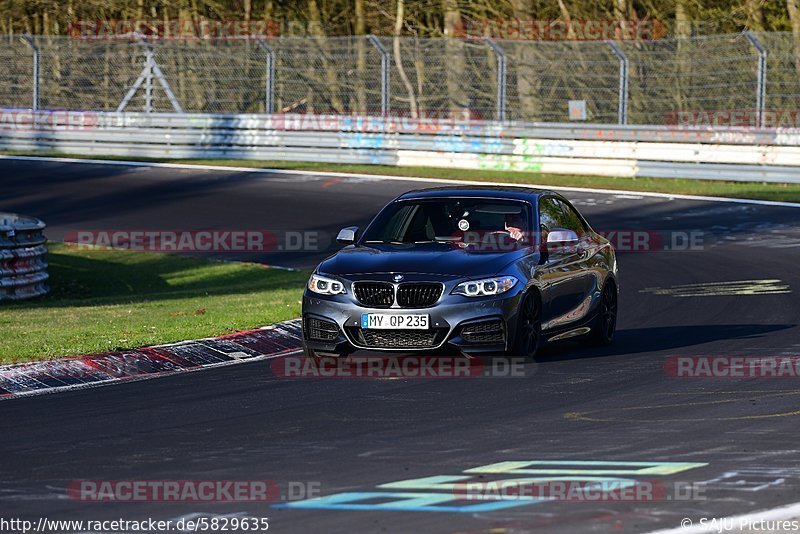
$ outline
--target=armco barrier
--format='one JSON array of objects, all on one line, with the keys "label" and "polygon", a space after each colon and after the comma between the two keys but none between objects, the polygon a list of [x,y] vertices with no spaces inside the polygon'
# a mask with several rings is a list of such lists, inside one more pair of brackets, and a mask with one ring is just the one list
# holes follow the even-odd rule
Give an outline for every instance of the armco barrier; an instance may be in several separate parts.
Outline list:
[{"label": "armco barrier", "polygon": [[45,227],[43,222],[35,218],[9,213],[0,213],[0,300],[18,300],[43,295],[49,290],[45,283],[48,277],[44,255],[47,251],[45,244],[46,240],[42,232]]},{"label": "armco barrier", "polygon": [[413,119],[405,117],[358,117],[331,115],[225,115],[148,113],[34,112],[23,110],[0,110],[0,150],[164,158],[224,158],[443,167],[562,174],[578,174],[633,177],[677,177],[703,179],[800,183],[800,130],[661,126],[636,126],[502,122],[449,119]]}]

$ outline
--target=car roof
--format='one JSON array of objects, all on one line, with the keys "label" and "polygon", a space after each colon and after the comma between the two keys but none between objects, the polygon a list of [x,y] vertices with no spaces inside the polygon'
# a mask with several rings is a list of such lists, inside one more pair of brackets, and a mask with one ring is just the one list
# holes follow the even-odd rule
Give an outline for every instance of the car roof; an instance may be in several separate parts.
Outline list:
[{"label": "car roof", "polygon": [[497,198],[532,201],[541,196],[547,194],[557,194],[549,190],[526,187],[506,186],[479,186],[457,187],[442,187],[421,189],[409,191],[397,197],[397,200],[403,200],[425,198],[466,197],[483,198]]}]

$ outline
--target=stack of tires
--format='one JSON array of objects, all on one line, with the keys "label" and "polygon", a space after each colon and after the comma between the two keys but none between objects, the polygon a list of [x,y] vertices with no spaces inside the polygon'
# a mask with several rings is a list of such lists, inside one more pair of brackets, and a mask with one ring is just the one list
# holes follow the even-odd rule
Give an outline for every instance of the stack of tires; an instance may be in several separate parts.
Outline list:
[{"label": "stack of tires", "polygon": [[46,271],[47,265],[43,257],[47,251],[45,238],[43,231],[46,225],[37,218],[15,214],[0,212],[0,301],[9,300],[18,300],[40,296],[46,294],[48,290],[46,283],[48,276]]}]

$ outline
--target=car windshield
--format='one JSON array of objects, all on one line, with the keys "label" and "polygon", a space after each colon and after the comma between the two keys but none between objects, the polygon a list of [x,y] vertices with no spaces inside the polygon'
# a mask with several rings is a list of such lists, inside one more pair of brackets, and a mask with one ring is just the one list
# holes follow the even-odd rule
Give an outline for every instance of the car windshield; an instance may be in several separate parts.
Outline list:
[{"label": "car windshield", "polygon": [[467,243],[475,243],[485,241],[488,237],[522,243],[529,234],[529,221],[527,204],[520,201],[488,199],[462,199],[445,198],[441,199],[419,199],[398,201],[391,204],[384,209],[366,231],[362,239],[361,243],[394,243],[399,244],[428,242]]}]

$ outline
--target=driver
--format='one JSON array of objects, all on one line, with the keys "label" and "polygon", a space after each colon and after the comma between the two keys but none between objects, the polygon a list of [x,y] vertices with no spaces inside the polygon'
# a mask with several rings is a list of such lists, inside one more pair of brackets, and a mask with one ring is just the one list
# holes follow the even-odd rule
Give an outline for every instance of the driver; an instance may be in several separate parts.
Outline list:
[{"label": "driver", "polygon": [[521,213],[516,213],[512,214],[508,214],[505,218],[505,229],[509,234],[511,238],[517,241],[522,241],[524,237],[524,228],[525,224],[524,219],[521,215]]}]

